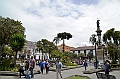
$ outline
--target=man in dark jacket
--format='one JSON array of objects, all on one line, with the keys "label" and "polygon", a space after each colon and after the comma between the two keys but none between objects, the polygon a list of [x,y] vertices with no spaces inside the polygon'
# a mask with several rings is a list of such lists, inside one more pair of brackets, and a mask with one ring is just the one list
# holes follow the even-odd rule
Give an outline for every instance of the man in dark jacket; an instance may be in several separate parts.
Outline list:
[{"label": "man in dark jacket", "polygon": [[83,65],[85,68],[85,72],[86,70],[87,65],[88,66],[87,60],[85,60]]}]

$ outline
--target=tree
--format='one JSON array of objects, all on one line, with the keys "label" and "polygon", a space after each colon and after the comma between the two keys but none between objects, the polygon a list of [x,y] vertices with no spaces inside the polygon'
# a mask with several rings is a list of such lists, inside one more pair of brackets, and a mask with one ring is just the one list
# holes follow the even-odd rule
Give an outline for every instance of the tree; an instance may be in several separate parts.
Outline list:
[{"label": "tree", "polygon": [[26,41],[23,35],[21,34],[16,34],[12,35],[12,36],[10,40],[10,47],[11,47],[14,52],[15,50],[16,55],[15,53],[14,62],[14,66],[16,66],[17,52],[20,51],[21,51],[21,50],[24,46]]},{"label": "tree", "polygon": [[93,46],[96,42],[96,35],[94,34],[93,33],[89,39],[89,42],[92,43]]},{"label": "tree", "polygon": [[10,38],[13,34],[20,33],[23,35],[24,35],[25,29],[22,25],[21,21],[16,20],[18,21],[16,21],[12,19],[8,18],[4,18],[0,16],[0,57],[2,52],[2,47],[4,47],[4,45],[8,45],[10,42]]},{"label": "tree", "polygon": [[[8,46],[4,46],[3,49],[4,52],[3,53],[5,57],[6,55],[10,57],[10,56],[14,56],[16,54],[12,53],[15,52]],[[3,55],[2,54],[2,56],[3,56]]]},{"label": "tree", "polygon": [[64,33],[58,33],[57,36],[59,38],[62,40],[63,40],[63,51],[64,53],[64,48],[65,42],[64,42],[66,38],[68,40],[73,37],[72,36],[70,33],[62,32]]},{"label": "tree", "polygon": [[79,53],[78,56],[79,59],[81,57],[82,60],[85,56],[85,54],[84,53]]},{"label": "tree", "polygon": [[42,40],[37,41],[37,47],[39,51],[42,50],[42,53],[49,53],[51,56],[53,52],[53,50],[58,50],[57,46],[54,45],[53,42],[51,42],[46,39],[42,39]]},{"label": "tree", "polygon": [[92,52],[88,52],[87,56],[89,59],[93,58],[93,53]]},{"label": "tree", "polygon": [[96,70],[97,68],[97,57],[96,46],[97,42],[96,41],[96,35],[94,34],[92,34],[89,40],[89,42],[90,42],[94,45],[95,43],[95,54],[96,66]]},{"label": "tree", "polygon": [[63,52],[61,52],[58,50],[53,50],[51,54],[51,57],[54,58],[62,58],[63,54]]},{"label": "tree", "polygon": [[69,52],[65,52],[64,51],[63,56],[65,56],[69,57],[70,60],[73,60],[77,58],[77,54]]},{"label": "tree", "polygon": [[119,43],[120,45],[120,31],[115,31],[115,28],[111,28],[111,29],[106,31],[103,36],[103,41],[107,46],[108,52],[112,58],[112,59],[114,62],[114,64],[116,59],[117,61],[118,56],[117,58],[118,54],[117,55],[118,48]]},{"label": "tree", "polygon": [[[94,34],[93,33],[89,39],[89,42],[92,43],[93,46],[96,42],[96,35]],[[93,50],[92,53],[93,55]],[[96,45],[95,44],[95,46],[96,46]]]},{"label": "tree", "polygon": [[54,37],[53,42],[54,43],[55,43],[56,47],[59,42],[61,40],[57,37]]}]

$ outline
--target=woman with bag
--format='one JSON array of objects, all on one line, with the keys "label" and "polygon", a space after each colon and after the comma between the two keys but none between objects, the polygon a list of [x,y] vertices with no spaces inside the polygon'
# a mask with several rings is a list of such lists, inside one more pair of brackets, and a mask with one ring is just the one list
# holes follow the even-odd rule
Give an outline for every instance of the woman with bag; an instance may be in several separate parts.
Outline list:
[{"label": "woman with bag", "polygon": [[24,65],[24,60],[21,60],[19,72],[20,72],[20,79],[21,77],[21,72],[26,78],[26,75],[24,73],[25,68]]}]

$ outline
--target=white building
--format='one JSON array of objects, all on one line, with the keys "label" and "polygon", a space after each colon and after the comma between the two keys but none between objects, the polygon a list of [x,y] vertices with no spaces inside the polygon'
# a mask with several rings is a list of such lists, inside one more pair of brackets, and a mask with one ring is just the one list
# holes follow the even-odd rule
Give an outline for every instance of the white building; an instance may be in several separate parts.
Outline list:
[{"label": "white building", "polygon": [[39,52],[37,49],[36,42],[27,41],[27,42],[24,47],[22,51],[20,52],[18,52],[17,58],[20,58],[22,56],[20,55],[25,55],[25,58],[30,58],[30,56],[35,56],[33,57],[37,60],[40,60],[45,59],[43,60],[48,59],[49,59],[49,53],[44,53],[40,50]]},{"label": "white building", "polygon": [[91,52],[92,52],[95,57],[95,46],[81,46],[83,47],[78,47],[71,50],[69,51],[72,52],[78,55],[78,54],[83,53],[84,53],[86,57],[88,53]]}]

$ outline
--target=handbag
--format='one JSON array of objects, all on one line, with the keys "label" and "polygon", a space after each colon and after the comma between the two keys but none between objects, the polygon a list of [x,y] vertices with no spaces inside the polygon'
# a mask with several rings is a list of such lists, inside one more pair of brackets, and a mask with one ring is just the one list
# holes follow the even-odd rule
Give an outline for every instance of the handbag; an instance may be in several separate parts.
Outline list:
[{"label": "handbag", "polygon": [[22,66],[21,65],[20,70],[25,70],[25,68],[26,67]]}]

